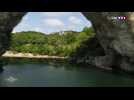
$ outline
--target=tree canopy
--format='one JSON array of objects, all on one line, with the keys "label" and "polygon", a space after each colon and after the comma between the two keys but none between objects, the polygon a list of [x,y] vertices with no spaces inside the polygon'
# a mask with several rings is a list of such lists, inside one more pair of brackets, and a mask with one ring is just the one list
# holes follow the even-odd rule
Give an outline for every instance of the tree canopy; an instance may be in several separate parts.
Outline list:
[{"label": "tree canopy", "polygon": [[56,32],[51,34],[47,34],[39,32],[31,31],[24,32],[12,33],[12,39],[11,43],[10,50],[14,52],[31,53],[35,54],[48,55],[65,56],[69,56],[71,53],[75,51],[77,47],[79,47],[81,42],[86,40],[94,35],[92,28],[85,27],[81,32],[67,31],[66,31],[62,34],[59,33],[61,32]]}]

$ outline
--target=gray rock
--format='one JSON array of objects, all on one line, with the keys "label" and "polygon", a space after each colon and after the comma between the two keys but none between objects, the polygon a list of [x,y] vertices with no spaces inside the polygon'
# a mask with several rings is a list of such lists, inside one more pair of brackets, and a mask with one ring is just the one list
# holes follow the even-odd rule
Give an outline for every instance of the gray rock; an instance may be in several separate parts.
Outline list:
[{"label": "gray rock", "polygon": [[[98,67],[110,67],[115,66],[120,68],[124,70],[132,70],[133,68],[132,64],[128,61],[127,62],[123,59],[129,58],[131,61],[132,62],[134,58],[134,13],[132,12],[99,12],[101,13],[96,12],[92,12],[86,13],[88,12],[83,12],[83,13],[86,17],[88,19],[92,22],[93,26],[94,29],[96,33],[96,37],[104,50],[105,54],[105,56],[101,56],[95,57],[95,65]],[[125,16],[127,19],[123,21],[119,20],[121,21],[114,20],[116,21],[111,20],[110,18],[115,16]]]},{"label": "gray rock", "polygon": [[126,58],[122,58],[119,63],[120,70],[121,68],[123,71],[130,72],[134,72],[134,63],[128,62],[130,61]]},{"label": "gray rock", "polygon": [[10,34],[15,26],[20,22],[22,17],[23,17],[25,13],[23,12],[19,13],[21,12],[0,12],[0,55],[1,55],[7,50],[10,45],[10,41],[11,37],[10,35],[12,34]]}]

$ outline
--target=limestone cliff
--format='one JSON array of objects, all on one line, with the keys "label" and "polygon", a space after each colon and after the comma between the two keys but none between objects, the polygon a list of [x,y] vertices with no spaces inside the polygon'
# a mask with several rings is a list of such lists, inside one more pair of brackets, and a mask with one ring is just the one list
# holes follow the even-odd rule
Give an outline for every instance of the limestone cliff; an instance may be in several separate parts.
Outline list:
[{"label": "limestone cliff", "polygon": [[[104,50],[105,54],[105,56],[96,56],[94,59],[95,65],[99,67],[111,67],[116,68],[118,67],[126,71],[134,71],[133,63],[134,55],[134,13],[132,12],[100,12],[102,13],[95,12],[91,12],[89,13],[82,13],[92,22],[93,26],[93,27],[96,33],[96,37],[100,44]],[[126,19],[124,20],[115,19],[117,20],[113,20],[109,19],[113,17],[117,17],[120,16],[125,16]]]},{"label": "limestone cliff", "polygon": [[25,13],[24,12],[18,13],[20,12],[0,12],[0,55],[4,53],[8,48],[10,44],[10,38],[11,38],[10,34],[15,26],[20,22],[22,17],[23,17]]}]

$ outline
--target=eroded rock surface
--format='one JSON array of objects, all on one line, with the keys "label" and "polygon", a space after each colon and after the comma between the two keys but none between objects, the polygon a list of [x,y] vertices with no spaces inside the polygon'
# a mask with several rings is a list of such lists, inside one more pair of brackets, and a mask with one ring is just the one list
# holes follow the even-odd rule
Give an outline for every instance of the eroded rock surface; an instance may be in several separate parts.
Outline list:
[{"label": "eroded rock surface", "polygon": [[[133,62],[134,56],[134,13],[132,12],[102,12],[100,13],[96,12],[93,12],[89,13],[83,13],[92,23],[95,31],[96,33],[96,37],[104,50],[105,54],[105,56],[101,56],[97,57],[96,55],[95,60],[95,65],[99,67],[115,67],[115,66],[120,68],[126,71],[134,71],[134,66]],[[113,20],[109,18],[116,17],[118,16],[124,16],[127,18],[124,20]]]},{"label": "eroded rock surface", "polygon": [[10,34],[15,26],[20,22],[25,13],[23,11],[22,13],[16,12],[0,12],[0,55],[2,55],[8,48],[10,44],[11,35],[10,37],[11,34]]}]

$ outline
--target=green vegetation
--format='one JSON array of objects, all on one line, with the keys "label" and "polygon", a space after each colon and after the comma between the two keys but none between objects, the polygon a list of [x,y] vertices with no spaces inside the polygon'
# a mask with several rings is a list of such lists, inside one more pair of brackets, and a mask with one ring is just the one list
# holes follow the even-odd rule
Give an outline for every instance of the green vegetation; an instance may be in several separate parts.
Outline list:
[{"label": "green vegetation", "polygon": [[82,42],[94,36],[94,33],[92,28],[85,27],[82,32],[66,31],[63,33],[62,34],[58,32],[57,33],[53,33],[48,35],[43,33],[31,31],[26,32],[12,33],[12,39],[11,43],[10,50],[14,52],[30,53],[37,54],[45,55],[62,56],[68,56],[73,52],[80,46],[81,42]]}]

